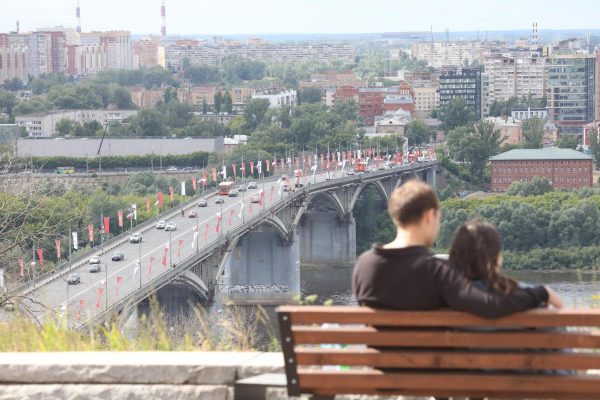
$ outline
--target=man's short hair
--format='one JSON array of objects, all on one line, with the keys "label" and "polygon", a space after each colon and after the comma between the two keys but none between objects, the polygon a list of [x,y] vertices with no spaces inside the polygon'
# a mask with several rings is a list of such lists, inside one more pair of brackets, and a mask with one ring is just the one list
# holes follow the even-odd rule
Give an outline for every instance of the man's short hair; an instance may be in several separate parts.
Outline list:
[{"label": "man's short hair", "polygon": [[438,199],[433,189],[428,185],[418,180],[410,180],[394,190],[391,195],[388,202],[388,211],[396,226],[405,226],[419,222],[426,211],[432,209],[438,210],[440,206]]}]

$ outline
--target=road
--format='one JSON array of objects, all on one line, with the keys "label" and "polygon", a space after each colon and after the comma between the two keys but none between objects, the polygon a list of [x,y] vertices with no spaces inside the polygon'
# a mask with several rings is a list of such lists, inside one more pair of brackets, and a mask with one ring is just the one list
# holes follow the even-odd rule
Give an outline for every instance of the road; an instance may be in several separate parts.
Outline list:
[{"label": "road", "polygon": [[[86,260],[72,266],[71,273],[77,273],[82,280],[79,284],[69,286],[66,282],[68,272],[31,292],[28,296],[35,299],[39,304],[29,304],[36,317],[41,317],[68,312],[69,318],[82,321],[88,319],[123,296],[138,288],[165,272],[169,265],[175,264],[189,256],[204,245],[218,238],[216,229],[219,212],[221,216],[220,231],[223,235],[240,224],[255,213],[261,211],[260,205],[249,201],[253,195],[260,196],[260,191],[265,190],[263,209],[287,194],[278,182],[258,180],[258,189],[250,189],[245,192],[240,192],[238,197],[219,196],[214,194],[207,197],[208,207],[198,207],[197,202],[185,204],[185,217],[178,213],[165,221],[177,223],[177,230],[172,232],[157,229],[153,229],[143,232],[142,242],[138,244],[126,242],[108,251],[102,251],[101,245],[93,254],[101,258],[102,271],[98,273],[88,273],[89,265]],[[302,182],[306,184],[325,180],[325,173],[320,173],[315,176],[302,177]],[[123,252],[126,258],[122,261],[111,261],[111,255],[118,251]],[[331,172],[333,179],[343,177],[343,171]],[[196,246],[193,246],[194,231],[197,227],[198,231]],[[217,198],[223,198],[226,202],[222,205],[214,204]],[[196,218],[188,218],[191,209],[198,213]],[[241,203],[245,204],[240,219]],[[162,264],[166,254],[166,266]],[[135,226],[131,233],[137,232]],[[290,177],[290,184],[295,179]]]}]

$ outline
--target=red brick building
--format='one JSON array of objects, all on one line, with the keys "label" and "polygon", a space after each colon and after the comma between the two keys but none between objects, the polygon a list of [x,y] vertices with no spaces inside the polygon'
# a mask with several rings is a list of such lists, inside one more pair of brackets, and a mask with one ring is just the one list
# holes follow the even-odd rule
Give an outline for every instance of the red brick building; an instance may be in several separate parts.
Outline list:
[{"label": "red brick building", "polygon": [[593,186],[593,162],[591,156],[575,150],[555,148],[545,148],[543,149],[516,149],[491,157],[491,186],[493,192],[505,192],[514,181],[531,182],[535,176],[547,178],[555,189],[575,189]]}]

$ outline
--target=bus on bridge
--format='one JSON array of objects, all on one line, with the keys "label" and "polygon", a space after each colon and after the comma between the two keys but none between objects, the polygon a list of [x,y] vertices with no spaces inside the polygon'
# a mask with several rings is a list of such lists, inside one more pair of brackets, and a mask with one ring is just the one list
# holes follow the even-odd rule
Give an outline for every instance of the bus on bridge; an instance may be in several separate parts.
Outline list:
[{"label": "bus on bridge", "polygon": [[234,188],[234,182],[230,181],[226,181],[228,182],[223,182],[219,183],[218,190],[218,194],[223,196],[227,196]]}]

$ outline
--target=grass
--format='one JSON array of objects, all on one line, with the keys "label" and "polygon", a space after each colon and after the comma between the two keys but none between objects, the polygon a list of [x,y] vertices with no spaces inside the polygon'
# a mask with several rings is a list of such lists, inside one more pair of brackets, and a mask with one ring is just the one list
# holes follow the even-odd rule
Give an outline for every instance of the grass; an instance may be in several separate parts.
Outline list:
[{"label": "grass", "polygon": [[65,319],[44,321],[42,325],[25,316],[15,315],[7,321],[0,323],[0,352],[40,352],[73,351],[278,351],[280,347],[277,339],[278,335],[265,309],[258,307],[248,310],[236,307],[227,307],[215,315],[209,315],[201,306],[196,306],[192,316],[167,318],[158,306],[156,299],[150,299],[150,313],[138,318],[136,326],[122,329],[115,324],[104,326],[89,326],[83,330],[69,328]]}]

